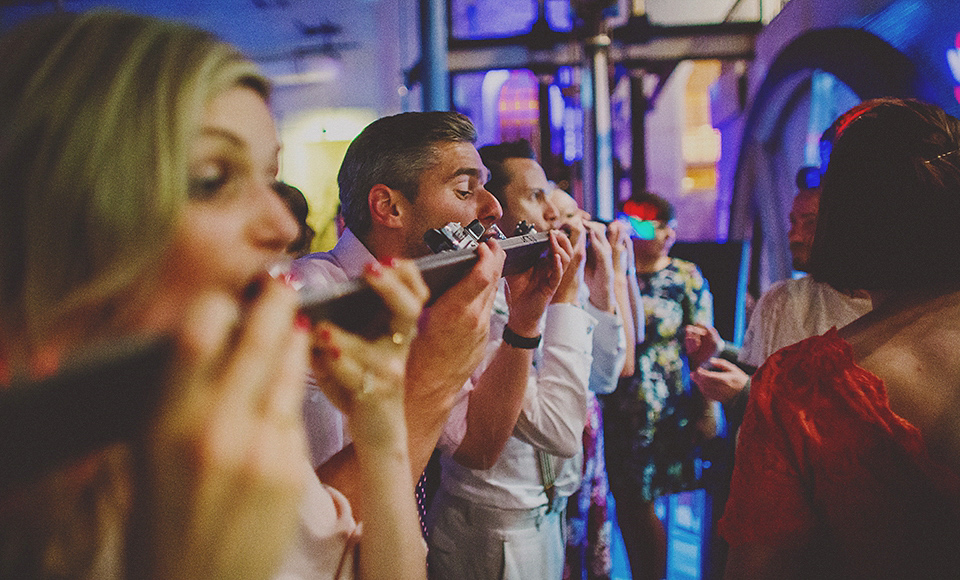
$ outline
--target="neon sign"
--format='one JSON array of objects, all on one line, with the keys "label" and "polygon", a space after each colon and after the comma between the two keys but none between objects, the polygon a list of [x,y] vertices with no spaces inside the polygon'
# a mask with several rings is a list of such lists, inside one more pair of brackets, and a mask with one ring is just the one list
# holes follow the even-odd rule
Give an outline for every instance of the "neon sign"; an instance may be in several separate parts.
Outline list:
[{"label": "neon sign", "polygon": [[[947,51],[947,60],[954,79],[957,84],[960,85],[960,33],[958,33],[955,40],[956,47],[952,48]],[[956,86],[954,90],[958,102],[960,102],[960,86]]]}]

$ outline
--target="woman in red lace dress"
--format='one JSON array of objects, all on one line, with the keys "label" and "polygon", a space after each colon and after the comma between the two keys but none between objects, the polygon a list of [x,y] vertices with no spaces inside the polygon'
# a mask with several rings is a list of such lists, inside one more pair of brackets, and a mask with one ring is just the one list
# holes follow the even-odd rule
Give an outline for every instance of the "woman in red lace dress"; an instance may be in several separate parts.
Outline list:
[{"label": "woman in red lace dress", "polygon": [[863,288],[869,292],[876,309],[847,326],[777,351],[754,375],[747,412],[740,433],[730,499],[719,528],[731,547],[726,578],[956,578],[960,567],[960,385],[960,215],[960,121],[933,106],[910,100],[882,99],[860,104],[838,120],[838,135],[823,183],[819,220],[812,256],[812,275],[838,288]]}]

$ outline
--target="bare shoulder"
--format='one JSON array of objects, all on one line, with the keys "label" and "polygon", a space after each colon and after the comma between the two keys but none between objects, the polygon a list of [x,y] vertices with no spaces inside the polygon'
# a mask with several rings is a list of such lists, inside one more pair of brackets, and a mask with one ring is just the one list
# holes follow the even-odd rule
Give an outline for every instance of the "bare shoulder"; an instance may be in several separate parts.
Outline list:
[{"label": "bare shoulder", "polygon": [[851,343],[858,364],[884,381],[891,410],[920,430],[931,453],[960,473],[960,364],[960,320],[960,297],[955,300],[940,300],[912,307],[893,316],[869,318],[848,331],[844,338]]}]

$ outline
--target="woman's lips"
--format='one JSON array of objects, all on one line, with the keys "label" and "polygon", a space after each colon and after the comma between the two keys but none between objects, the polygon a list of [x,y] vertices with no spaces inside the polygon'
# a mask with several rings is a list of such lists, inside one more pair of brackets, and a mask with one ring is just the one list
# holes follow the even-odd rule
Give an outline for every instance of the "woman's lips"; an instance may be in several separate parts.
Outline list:
[{"label": "woman's lips", "polygon": [[264,269],[251,275],[247,283],[240,292],[240,298],[243,303],[248,303],[256,299],[263,290],[266,281],[270,278],[281,281],[295,288],[297,287],[292,272],[292,260],[284,259],[265,265]]},{"label": "woman's lips", "polygon": [[260,275],[251,280],[243,289],[240,296],[242,304],[248,304],[254,301],[260,294],[263,290],[264,285],[266,281],[266,275]]}]

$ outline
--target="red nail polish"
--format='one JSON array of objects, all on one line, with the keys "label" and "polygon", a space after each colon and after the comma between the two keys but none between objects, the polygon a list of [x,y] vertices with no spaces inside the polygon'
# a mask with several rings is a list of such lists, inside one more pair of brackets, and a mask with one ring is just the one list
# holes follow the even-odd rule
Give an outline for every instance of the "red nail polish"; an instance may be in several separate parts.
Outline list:
[{"label": "red nail polish", "polygon": [[331,338],[331,334],[329,330],[325,328],[321,330],[319,334],[319,338],[324,342],[329,342]]},{"label": "red nail polish", "polygon": [[340,359],[341,353],[340,349],[334,346],[333,346],[328,349],[328,352],[331,359],[336,360]]},{"label": "red nail polish", "polygon": [[269,269],[268,273],[271,278],[280,282],[286,285],[292,285],[292,274],[288,271],[281,271],[278,269]]},{"label": "red nail polish", "polygon": [[302,312],[298,312],[295,318],[294,322],[295,326],[298,330],[305,331],[310,329],[312,325],[310,318],[306,314]]},{"label": "red nail polish", "polygon": [[386,257],[381,260],[382,263],[388,267],[394,267],[396,264],[396,258],[392,257]]},{"label": "red nail polish", "polygon": [[374,261],[366,264],[365,269],[371,276],[377,277],[382,274],[382,265],[378,262]]}]

